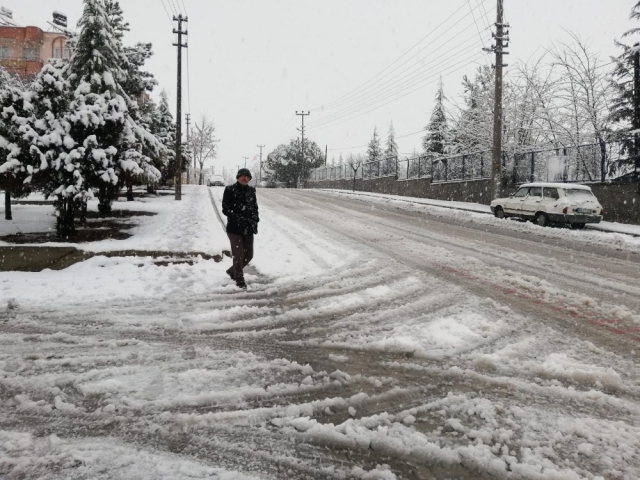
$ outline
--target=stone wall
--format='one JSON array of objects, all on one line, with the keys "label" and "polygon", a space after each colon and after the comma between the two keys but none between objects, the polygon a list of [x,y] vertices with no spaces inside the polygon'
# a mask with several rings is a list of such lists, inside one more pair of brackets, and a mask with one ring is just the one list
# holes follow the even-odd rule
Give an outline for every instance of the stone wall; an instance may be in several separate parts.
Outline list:
[{"label": "stone wall", "polygon": [[[361,191],[442,200],[480,203],[489,205],[489,179],[458,182],[432,183],[430,178],[426,178],[410,180],[396,180],[394,175],[380,178],[362,180],[358,178],[355,182],[355,191]],[[593,192],[599,200],[605,210],[605,220],[615,222],[634,224],[640,224],[640,183],[596,183],[590,185]],[[334,180],[332,181],[308,182],[305,187],[310,188],[352,190],[354,185],[353,180]],[[514,192],[516,187],[506,189],[505,195]]]}]

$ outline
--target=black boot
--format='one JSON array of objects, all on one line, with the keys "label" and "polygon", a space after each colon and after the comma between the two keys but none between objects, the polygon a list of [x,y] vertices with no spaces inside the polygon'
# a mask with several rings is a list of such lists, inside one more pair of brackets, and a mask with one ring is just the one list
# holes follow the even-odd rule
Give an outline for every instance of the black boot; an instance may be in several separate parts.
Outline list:
[{"label": "black boot", "polygon": [[242,278],[237,280],[236,281],[236,285],[241,289],[246,290],[247,288],[246,282],[245,282],[244,278]]},{"label": "black boot", "polygon": [[233,280],[235,280],[235,277],[233,271],[233,267],[230,267],[230,268],[226,270],[226,274]]}]

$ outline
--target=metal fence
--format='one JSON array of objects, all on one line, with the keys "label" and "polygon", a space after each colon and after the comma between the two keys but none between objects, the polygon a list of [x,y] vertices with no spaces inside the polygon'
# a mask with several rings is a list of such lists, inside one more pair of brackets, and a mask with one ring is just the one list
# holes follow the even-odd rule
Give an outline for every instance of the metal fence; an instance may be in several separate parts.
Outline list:
[{"label": "metal fence", "polygon": [[[504,183],[513,185],[534,181],[565,182],[599,182],[621,177],[633,171],[635,156],[629,139],[566,147],[520,151],[504,151],[502,158],[502,177]],[[329,180],[369,179],[393,176],[398,180],[409,180],[430,177],[433,183],[486,179],[491,177],[491,151],[484,151],[446,156],[439,156],[431,154],[410,158],[389,157],[376,161],[353,165],[344,165],[321,167],[312,171],[309,181],[314,182]]]}]

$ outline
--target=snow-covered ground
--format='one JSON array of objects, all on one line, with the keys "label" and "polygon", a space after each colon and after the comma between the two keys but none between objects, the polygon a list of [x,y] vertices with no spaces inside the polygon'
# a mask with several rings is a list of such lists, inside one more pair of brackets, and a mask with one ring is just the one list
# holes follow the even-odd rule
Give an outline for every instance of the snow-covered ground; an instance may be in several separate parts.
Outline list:
[{"label": "snow-covered ground", "polygon": [[[505,219],[497,219],[486,214],[492,214],[489,205],[467,202],[448,201],[366,192],[351,192],[343,190],[323,189],[319,192],[340,196],[347,198],[351,197],[374,203],[393,205],[399,208],[458,218],[473,222],[481,222],[490,225],[498,225],[520,231],[534,231],[538,234],[558,238],[565,237],[603,245],[625,244],[631,246],[640,244],[640,236],[640,225],[635,225],[604,221],[599,224],[587,224],[587,231],[573,231],[565,226],[557,228],[540,227],[530,222],[523,222],[515,218]],[[625,235],[603,235],[599,232]],[[591,230],[598,230],[598,234]]]},{"label": "snow-covered ground", "polygon": [[[398,478],[629,479],[640,478],[640,284],[634,239],[615,242],[577,238],[576,234],[614,236],[602,233],[539,228],[480,215],[448,209],[443,213],[385,199],[363,203],[340,194],[260,189],[260,232],[256,238],[256,256],[247,273],[248,291],[239,291],[224,273],[231,260],[158,265],[150,259],[96,257],[62,271],[0,273],[0,467],[0,477],[27,478],[393,479]],[[194,187],[179,206],[163,198],[139,204],[159,215],[145,218],[126,248],[212,251],[226,244],[226,235],[214,214],[223,189]],[[203,229],[192,239],[171,226]]]},{"label": "snow-covered ground", "polygon": [[[114,202],[113,209],[152,214],[135,216],[127,221],[137,225],[127,232],[133,236],[123,240],[110,239],[87,243],[67,243],[49,242],[41,245],[49,246],[70,245],[86,251],[97,252],[105,252],[117,250],[129,250],[197,252],[211,254],[220,254],[224,248],[228,248],[226,235],[220,235],[220,225],[211,206],[209,195],[206,189],[185,185],[182,200],[178,202],[170,195],[162,195],[157,197],[137,199],[133,202],[119,201]],[[0,236],[9,234],[55,231],[55,219],[52,205],[19,205],[12,205],[13,221],[0,221]],[[92,200],[88,206],[90,211],[97,211],[97,200]],[[1,208],[0,215],[4,215],[4,207]],[[30,200],[39,198],[34,195]],[[1,245],[8,245],[5,241]]]}]

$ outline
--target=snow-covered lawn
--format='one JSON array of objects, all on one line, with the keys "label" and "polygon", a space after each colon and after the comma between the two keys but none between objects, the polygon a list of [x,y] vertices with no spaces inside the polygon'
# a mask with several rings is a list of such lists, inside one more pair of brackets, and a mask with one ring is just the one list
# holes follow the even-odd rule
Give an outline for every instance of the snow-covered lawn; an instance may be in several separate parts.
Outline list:
[{"label": "snow-covered lawn", "polygon": [[[120,201],[114,202],[113,209],[154,214],[135,216],[129,220],[135,227],[128,231],[132,236],[123,240],[110,239],[86,243],[66,243],[50,242],[38,245],[51,246],[74,246],[82,250],[93,252],[101,252],[131,250],[193,252],[212,254],[219,254],[228,247],[228,241],[212,208],[207,188],[185,185],[183,188],[184,194],[181,201],[175,201],[173,195],[163,195],[138,199],[132,202]],[[52,205],[21,205],[12,205],[14,221],[0,220],[0,236],[18,232],[28,233],[52,231],[56,228]],[[89,202],[89,211],[97,211],[97,201]],[[1,245],[8,245],[5,241]]]},{"label": "snow-covered lawn", "polygon": [[[413,230],[401,231],[403,219],[377,217],[375,210],[350,212],[348,201],[337,205],[310,200],[338,198],[334,192],[309,199],[305,192],[258,191],[261,217],[255,259],[247,271],[248,291],[239,291],[224,272],[232,262],[197,259],[191,264],[158,265],[150,258],[97,256],[61,271],[0,272],[0,478],[328,479],[464,478],[543,479],[632,479],[640,477],[640,372],[635,351],[619,351],[567,327],[585,319],[617,318],[636,326],[638,281],[623,270],[597,286],[611,307],[584,292],[587,266],[566,271],[576,284],[559,282],[555,276],[534,277],[549,264],[536,253],[506,250],[500,259],[524,265],[519,254],[540,268],[527,276],[494,263],[473,248],[475,239],[450,237],[412,225]],[[135,218],[142,222],[129,240],[96,242],[94,251],[137,249],[218,253],[228,242],[213,208],[219,208],[222,188],[189,187],[182,203],[163,197],[133,204],[158,215]],[[521,313],[508,306],[504,286],[532,299]],[[443,208],[454,215],[477,215]]]}]

